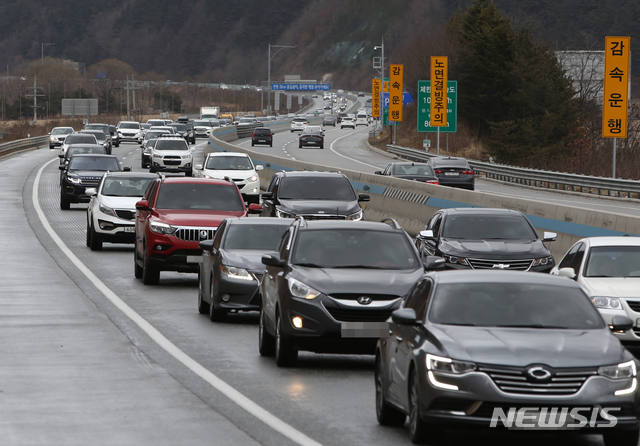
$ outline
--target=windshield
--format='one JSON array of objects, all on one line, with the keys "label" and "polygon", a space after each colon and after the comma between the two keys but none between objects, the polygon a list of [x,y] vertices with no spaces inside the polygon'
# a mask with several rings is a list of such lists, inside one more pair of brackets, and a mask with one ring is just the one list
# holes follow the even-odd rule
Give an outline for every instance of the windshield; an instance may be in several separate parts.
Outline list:
[{"label": "windshield", "polygon": [[164,124],[165,124],[163,120],[148,120],[147,123],[152,125],[153,126],[164,126]]},{"label": "windshield", "polygon": [[65,144],[74,144],[81,143],[96,144],[98,139],[92,134],[75,134],[65,137]]},{"label": "windshield", "polygon": [[95,146],[97,145],[89,146],[81,146],[75,145],[70,147],[66,153],[66,157],[69,158],[73,155],[78,154],[105,154],[105,149],[101,146]]},{"label": "windshield", "polygon": [[193,124],[194,126],[205,127],[210,127],[211,125],[211,121],[194,121]]},{"label": "windshield", "polygon": [[603,322],[596,308],[579,288],[561,287],[553,285],[529,283],[453,283],[441,284],[436,288],[429,316],[430,322],[451,325],[470,325],[474,326],[587,329],[603,328]]},{"label": "windshield", "polygon": [[140,129],[140,125],[137,123],[121,123],[119,126],[120,129]]},{"label": "windshield", "polygon": [[182,131],[182,132],[186,131],[186,126],[181,124],[172,124],[171,126],[175,128],[178,131]]},{"label": "windshield", "polygon": [[411,164],[398,164],[394,165],[393,170],[393,175],[425,175],[434,176],[434,172],[430,166],[426,164],[413,163]]},{"label": "windshield", "polygon": [[470,215],[451,215],[446,217],[444,228],[441,237],[448,238],[475,240],[500,239],[513,239],[536,240],[538,237],[534,230],[528,222],[523,216]]},{"label": "windshield", "polygon": [[282,236],[289,226],[285,225],[259,225],[261,224],[249,225],[244,224],[242,225],[231,225],[224,241],[223,248],[228,250],[237,249],[272,251],[276,250]]},{"label": "windshield", "polygon": [[170,139],[159,139],[155,146],[153,150],[165,150],[170,151],[168,150],[179,151],[188,151],[189,149],[188,145],[184,140]]},{"label": "windshield", "polygon": [[300,231],[291,263],[303,265],[331,268],[348,268],[414,270],[421,266],[420,262],[405,235],[400,232],[395,232],[355,229],[338,229],[309,230]]},{"label": "windshield", "polygon": [[602,247],[593,247],[590,251],[586,264],[584,277],[640,277],[640,246],[604,246]]},{"label": "windshield", "polygon": [[164,183],[160,189],[155,207],[162,209],[184,209],[205,210],[228,211],[243,211],[244,207],[236,187],[233,185],[228,186],[224,185],[200,183],[178,183],[170,184]]},{"label": "windshield", "polygon": [[107,196],[139,197],[143,196],[150,182],[154,180],[154,178],[121,178],[109,177],[105,179],[101,194]]},{"label": "windshield", "polygon": [[254,120],[250,118],[243,118],[239,120],[239,123],[250,123],[254,122]]},{"label": "windshield", "polygon": [[74,130],[70,128],[54,128],[53,130],[52,128],[51,134],[54,135],[68,134],[73,133]]},{"label": "windshield", "polygon": [[325,200],[348,201],[354,201],[357,199],[354,191],[348,179],[341,177],[330,177],[284,177],[281,183],[279,194],[279,199],[304,200]]},{"label": "windshield", "polygon": [[201,117],[201,119],[217,119],[217,115],[213,114],[202,114]]},{"label": "windshield", "polygon": [[116,158],[108,157],[101,157],[83,156],[79,157],[75,156],[71,158],[69,170],[84,170],[107,171],[118,171],[120,170],[118,162]]},{"label": "windshield", "polygon": [[252,170],[253,166],[249,158],[245,156],[210,156],[204,169],[217,170]]}]

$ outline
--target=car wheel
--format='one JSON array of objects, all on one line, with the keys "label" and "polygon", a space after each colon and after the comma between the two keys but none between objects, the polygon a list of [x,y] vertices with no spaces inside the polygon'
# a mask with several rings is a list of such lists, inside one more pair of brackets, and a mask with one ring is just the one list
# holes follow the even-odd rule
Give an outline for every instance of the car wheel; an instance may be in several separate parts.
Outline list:
[{"label": "car wheel", "polygon": [[60,202],[60,209],[63,210],[69,210],[70,208],[70,201],[62,194],[61,193]]},{"label": "car wheel", "polygon": [[375,371],[376,399],[376,414],[379,425],[392,426],[402,426],[406,419],[406,415],[397,409],[389,405],[386,400],[384,394],[384,384],[382,374],[382,363],[381,359],[378,355],[376,358]]},{"label": "car wheel", "polygon": [[268,145],[271,147],[272,147],[272,142]]},{"label": "car wheel", "polygon": [[119,142],[117,143],[116,144],[115,142],[114,147],[118,148],[120,144]]},{"label": "car wheel", "polygon": [[324,147],[324,145],[322,144],[318,147],[321,149],[325,148]]},{"label": "car wheel", "polygon": [[261,356],[273,356],[275,352],[275,338],[267,332],[265,324],[265,320],[266,316],[263,309],[261,309],[259,323],[259,352]]},{"label": "car wheel", "polygon": [[251,145],[253,147],[256,145],[252,142]]},{"label": "car wheel", "polygon": [[141,159],[141,168],[146,168],[146,165],[143,159]]},{"label": "car wheel", "polygon": [[134,277],[137,279],[141,279],[143,276],[143,267],[141,267],[138,263],[138,257],[137,246],[134,245]]},{"label": "car wheel", "polygon": [[187,170],[189,171],[185,171],[185,176],[188,177],[192,177],[193,175],[193,171],[191,170]]},{"label": "car wheel", "polygon": [[144,285],[157,285],[159,281],[160,272],[158,268],[152,265],[148,256],[146,246],[142,249],[144,250],[143,257],[143,273],[142,277]]},{"label": "car wheel", "polygon": [[214,290],[214,282],[213,277],[211,277],[210,290],[209,316],[210,321],[214,322],[218,322],[223,321],[226,317],[227,311],[223,309],[216,309],[215,306],[216,294],[217,294]]},{"label": "car wheel", "polygon": [[86,231],[86,246],[89,247],[90,247],[91,241],[91,234],[89,224],[89,218],[87,218]]},{"label": "car wheel", "polygon": [[299,144],[299,148],[302,148],[302,144]]},{"label": "car wheel", "polygon": [[149,169],[150,173],[156,173],[156,169],[155,169],[150,166],[149,165]]},{"label": "car wheel", "polygon": [[278,313],[276,315],[276,327],[275,350],[276,363],[278,367],[290,367],[295,365],[298,356],[298,352],[291,341],[284,336],[282,325],[282,321]]},{"label": "car wheel", "polygon": [[203,295],[203,275],[201,272],[199,275],[198,299],[198,312],[201,314],[208,314],[209,312],[209,304],[204,300]]},{"label": "car wheel", "polygon": [[603,438],[605,446],[637,446],[639,439],[640,435],[640,431],[638,428],[631,430],[606,433],[603,434]]},{"label": "car wheel", "polygon": [[413,444],[425,444],[428,438],[430,444],[440,444],[441,431],[431,426],[427,425],[421,417],[419,410],[420,392],[419,383],[419,379],[414,368],[410,375],[409,416],[409,424],[410,438]]},{"label": "car wheel", "polygon": [[103,243],[98,234],[93,227],[92,225],[90,228],[90,249],[93,251],[97,251],[102,250],[102,245]]}]

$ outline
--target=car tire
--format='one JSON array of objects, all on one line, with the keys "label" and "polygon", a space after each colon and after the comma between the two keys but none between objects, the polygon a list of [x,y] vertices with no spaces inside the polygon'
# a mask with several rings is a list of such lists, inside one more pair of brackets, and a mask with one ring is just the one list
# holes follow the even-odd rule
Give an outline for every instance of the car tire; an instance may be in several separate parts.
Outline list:
[{"label": "car tire", "polygon": [[430,445],[436,445],[440,443],[441,437],[441,431],[432,425],[428,425],[420,416],[419,407],[420,396],[419,379],[415,369],[410,372],[409,399],[409,428],[410,438],[413,444],[425,444],[428,440]]},{"label": "car tire", "polygon": [[116,144],[115,142],[114,147],[118,148],[120,144],[119,142],[117,143]]},{"label": "car tire", "polygon": [[630,430],[607,433],[603,433],[603,438],[605,446],[637,446],[640,436],[640,430],[638,428]]},{"label": "car tire", "polygon": [[143,272],[142,277],[144,285],[157,285],[159,282],[160,270],[152,265],[148,256],[146,246],[144,246],[143,261]]},{"label": "car tire", "polygon": [[302,144],[299,144],[299,148],[302,148]]},{"label": "car tire", "polygon": [[276,363],[278,367],[294,367],[298,356],[298,352],[291,341],[285,337],[282,328],[282,320],[280,317],[279,313],[276,313],[276,326],[275,351]]},{"label": "car tire", "polygon": [[272,141],[269,145],[271,147],[273,147]]},{"label": "car tire", "polygon": [[324,149],[324,144],[321,144],[319,147],[320,149]]},{"label": "car tire", "polygon": [[141,159],[141,168],[146,168],[146,164],[145,164],[144,160]]},{"label": "car tire", "polygon": [[91,234],[89,224],[89,219],[87,216],[86,233],[86,246],[89,247],[90,247],[91,241]]},{"label": "car tire", "polygon": [[266,330],[265,321],[266,316],[263,309],[261,309],[259,323],[259,352],[261,356],[273,356],[275,353],[275,338]]},{"label": "car tire", "polygon": [[406,419],[406,415],[394,407],[388,404],[384,396],[382,372],[382,362],[380,356],[376,355],[375,372],[376,400],[376,414],[379,425],[390,426],[402,426]]},{"label": "car tire", "polygon": [[193,171],[191,170],[187,171],[185,171],[185,176],[188,177],[192,177],[193,175]]},{"label": "car tire", "polygon": [[227,311],[223,309],[216,309],[215,307],[214,286],[214,282],[213,277],[211,277],[210,286],[210,293],[209,314],[209,318],[211,322],[219,322],[223,321],[226,317]]},{"label": "car tire", "polygon": [[156,169],[155,169],[150,166],[149,167],[149,172],[151,173],[155,173],[157,172]]},{"label": "car tire", "polygon": [[203,276],[202,271],[199,275],[198,298],[198,312],[201,314],[208,314],[209,312],[209,303],[208,303],[204,300],[203,291]]},{"label": "car tire", "polygon": [[134,277],[137,279],[141,279],[143,276],[143,267],[141,267],[138,263],[138,257],[137,246],[134,245]]},{"label": "car tire", "polygon": [[90,230],[90,246],[89,246],[92,251],[98,251],[102,250],[102,247],[103,243],[98,234],[93,227],[93,225],[91,225]]},{"label": "car tire", "polygon": [[61,193],[60,202],[60,209],[63,210],[69,210],[70,208],[70,201],[62,194]]},{"label": "car tire", "polygon": [[252,140],[251,146],[254,147],[255,145],[253,141]]}]

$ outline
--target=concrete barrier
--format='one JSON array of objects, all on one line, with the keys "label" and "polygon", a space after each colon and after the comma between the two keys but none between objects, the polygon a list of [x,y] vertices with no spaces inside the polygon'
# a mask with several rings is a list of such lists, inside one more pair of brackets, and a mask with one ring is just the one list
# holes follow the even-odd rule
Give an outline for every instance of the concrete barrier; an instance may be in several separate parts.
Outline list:
[{"label": "concrete barrier", "polygon": [[[514,209],[522,212],[528,217],[541,235],[545,230],[558,233],[558,240],[547,245],[557,260],[578,240],[583,237],[621,235],[627,234],[640,236],[640,217],[610,213],[554,204],[440,186],[377,175],[341,169],[340,171],[346,175],[359,193],[368,193],[371,197],[371,201],[366,203],[365,212],[367,219],[377,221],[387,218],[394,218],[410,235],[415,236],[438,209],[462,207],[484,207]],[[215,131],[209,139],[206,151],[224,151],[243,152],[249,154],[256,164],[263,165],[265,169],[260,172],[261,186],[265,189],[272,175],[278,171],[301,170],[336,171],[334,167],[302,162],[260,153],[233,145],[218,138],[220,131]]]}]

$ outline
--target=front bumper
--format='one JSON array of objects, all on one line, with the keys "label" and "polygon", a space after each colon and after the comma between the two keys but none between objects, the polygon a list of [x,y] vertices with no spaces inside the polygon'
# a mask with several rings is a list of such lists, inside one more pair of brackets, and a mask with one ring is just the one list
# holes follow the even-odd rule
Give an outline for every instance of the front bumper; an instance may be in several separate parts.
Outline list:
[{"label": "front bumper", "polygon": [[218,302],[219,308],[230,310],[245,311],[259,311],[261,308],[261,298],[259,288],[259,284],[262,277],[262,272],[250,272],[255,280],[249,281],[234,279],[223,274],[220,274],[219,289],[218,297],[228,296],[226,301],[223,299]]},{"label": "front bumper", "polygon": [[139,133],[135,134],[125,133],[119,133],[117,138],[119,142],[140,142],[141,140],[141,136]]},{"label": "front bumper", "polygon": [[[153,232],[147,233],[146,239],[147,249],[147,253],[150,263],[155,267],[164,271],[172,271],[196,273],[199,272],[200,264],[187,262],[187,257],[192,256],[202,256],[202,251],[198,245],[200,241],[209,239],[214,237],[216,228],[208,228],[182,227],[179,231],[190,235],[184,240],[175,235],[164,235]],[[201,239],[195,235],[203,231],[207,231],[209,236]]]},{"label": "front bumper", "polygon": [[115,210],[117,215],[124,215],[131,218],[124,219],[105,214],[99,211],[94,208],[92,216],[92,225],[99,238],[103,241],[115,243],[135,243],[135,210]]}]

